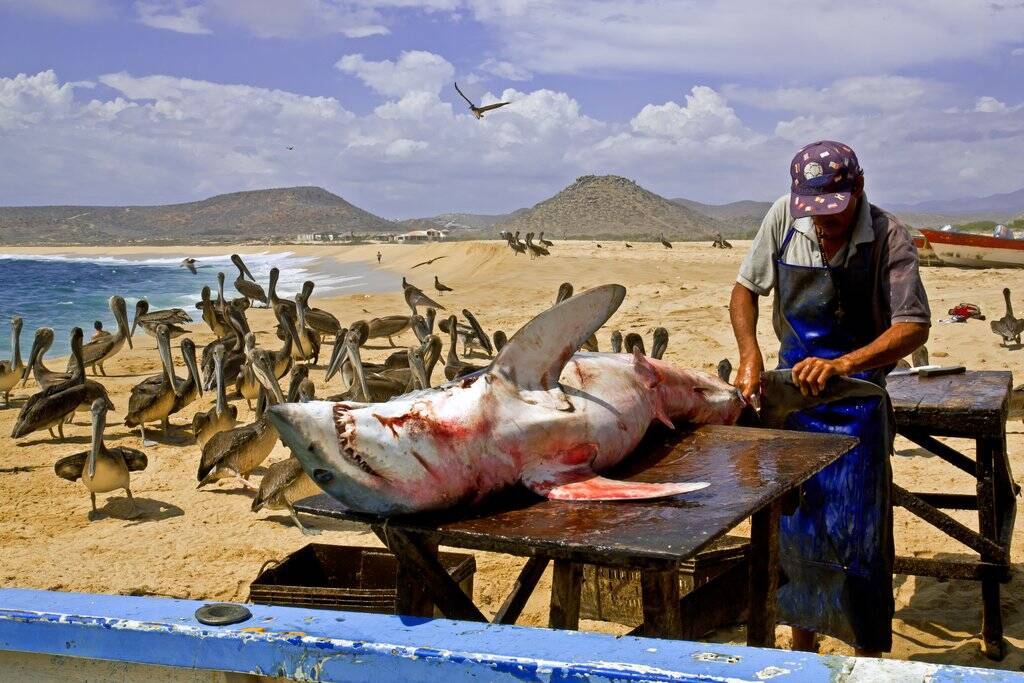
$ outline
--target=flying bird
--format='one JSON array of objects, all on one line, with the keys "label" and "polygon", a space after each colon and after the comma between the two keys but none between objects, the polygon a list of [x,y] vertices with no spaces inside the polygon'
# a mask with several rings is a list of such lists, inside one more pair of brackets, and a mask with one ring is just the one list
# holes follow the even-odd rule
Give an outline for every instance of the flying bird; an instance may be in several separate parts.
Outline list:
[{"label": "flying bird", "polygon": [[510,102],[498,102],[482,106],[478,106],[471,101],[458,87],[457,82],[454,85],[457,92],[469,105],[471,113],[478,119],[482,119],[485,112],[507,105]]},{"label": "flying bird", "polygon": [[287,146],[286,149],[290,151],[292,151],[294,150],[294,146]]},{"label": "flying bird", "polygon": [[184,267],[188,269],[192,274],[197,274],[196,263],[196,259],[190,257],[182,260],[180,267]]},{"label": "flying bird", "polygon": [[447,256],[441,256],[422,262],[418,263],[410,268],[413,269],[420,266],[432,264],[434,262],[441,259],[445,258]]}]

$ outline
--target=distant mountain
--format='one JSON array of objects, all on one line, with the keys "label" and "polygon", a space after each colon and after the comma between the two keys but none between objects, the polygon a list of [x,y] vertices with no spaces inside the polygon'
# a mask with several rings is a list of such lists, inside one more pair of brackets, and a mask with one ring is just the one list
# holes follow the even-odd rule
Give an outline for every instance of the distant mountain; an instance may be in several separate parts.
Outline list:
[{"label": "distant mountain", "polygon": [[437,228],[451,230],[477,231],[488,230],[497,223],[507,218],[509,214],[444,213],[433,217],[408,219],[399,222],[403,230],[421,230],[429,228]]},{"label": "distant mountain", "polygon": [[760,226],[767,212],[772,207],[772,202],[764,202],[749,200],[738,201],[725,204],[707,204],[683,198],[675,198],[670,200],[697,212],[728,224],[741,233],[752,235]]},{"label": "distant mountain", "polygon": [[942,214],[985,214],[1012,217],[1024,211],[1024,186],[1009,193],[1002,193],[998,195],[990,195],[986,197],[969,197],[953,200],[936,200],[914,204],[894,205],[889,208],[895,213]]},{"label": "distant mountain", "polygon": [[239,192],[220,195],[196,202],[153,206],[62,206],[0,207],[0,244],[100,244],[123,243],[246,242],[286,238],[293,239],[299,233],[321,232],[356,233],[396,232],[401,229],[398,224],[376,216],[319,187],[295,187]]},{"label": "distant mountain", "polygon": [[519,231],[523,233],[545,231],[549,236],[562,238],[575,237],[653,239],[663,234],[670,239],[689,240],[706,240],[718,232],[729,237],[738,234],[733,226],[701,214],[658,195],[625,178],[612,175],[598,176],[588,175],[581,177],[552,197],[537,204],[531,208],[515,212],[493,226],[497,230]]}]

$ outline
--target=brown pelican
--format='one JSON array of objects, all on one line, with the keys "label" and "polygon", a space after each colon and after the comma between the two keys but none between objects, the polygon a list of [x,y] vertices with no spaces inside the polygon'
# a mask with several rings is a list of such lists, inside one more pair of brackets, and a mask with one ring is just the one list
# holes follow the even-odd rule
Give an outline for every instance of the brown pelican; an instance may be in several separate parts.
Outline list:
[{"label": "brown pelican", "polygon": [[201,297],[202,319],[218,339],[230,334],[230,328],[224,317],[217,309],[211,299],[211,289],[207,286],[203,286]]},{"label": "brown pelican", "polygon": [[191,257],[189,257],[182,260],[179,267],[184,267],[188,269],[193,275],[197,274],[196,264],[197,260]]},{"label": "brown pelican", "polygon": [[[417,385],[425,389],[430,384],[427,377],[421,347],[412,347],[407,352],[409,367],[404,370],[395,370],[392,374],[366,373],[357,351],[349,351],[355,373],[360,382],[354,384],[344,393],[329,397],[328,400],[339,401],[383,402],[414,389]],[[441,352],[438,338],[437,355]]]},{"label": "brown pelican", "polygon": [[[545,247],[537,245],[532,242],[534,236],[534,232],[527,233],[525,243],[530,255],[531,260],[539,256],[549,256],[550,252]],[[602,245],[598,244],[598,248]]]},{"label": "brown pelican", "polygon": [[1003,288],[1003,295],[1006,309],[1006,313],[1001,319],[989,321],[991,328],[994,333],[1001,336],[1002,340],[1001,345],[1008,345],[1012,342],[1019,345],[1021,342],[1021,336],[1024,331],[1024,321],[1014,317],[1011,301],[1011,293],[1009,288]]},{"label": "brown pelican", "polygon": [[663,234],[660,237],[660,243],[666,248],[671,249],[673,248],[671,243],[667,240]]},{"label": "brown pelican", "polygon": [[661,360],[668,346],[669,336],[667,329],[663,327],[658,327],[653,331],[651,357],[656,359]]},{"label": "brown pelican", "polygon": [[465,362],[458,358],[456,349],[457,341],[457,321],[456,316],[452,315],[447,320],[447,324],[450,341],[446,361],[444,368],[446,379],[453,380],[480,370],[484,367]]},{"label": "brown pelican", "polygon": [[[270,422],[269,415],[265,414],[252,423],[217,433],[202,447],[202,454],[197,476],[200,487],[223,478],[235,477],[247,488],[257,488],[246,479],[250,472],[261,464],[271,452],[278,439],[277,431]],[[266,351],[256,348],[251,355],[254,371],[266,394],[269,406],[284,401],[280,386],[273,372],[271,357]]]},{"label": "brown pelican", "polygon": [[720,360],[717,366],[717,373],[720,379],[729,384],[733,368],[731,363],[728,358]]},{"label": "brown pelican", "polygon": [[501,350],[506,344],[508,340],[507,334],[502,330],[497,330],[493,333],[493,337],[492,339],[495,352],[500,352]]},{"label": "brown pelican", "polygon": [[624,243],[627,249],[632,249],[633,247],[630,243],[626,242]]},{"label": "brown pelican", "polygon": [[436,335],[429,335],[419,347],[410,347],[405,352],[406,365],[402,366],[397,365],[380,370],[372,374],[403,384],[408,390],[417,387],[424,389],[429,388],[433,370],[441,355],[442,343],[440,338]]},{"label": "brown pelican", "polygon": [[104,330],[102,321],[96,320],[94,323],[94,332],[91,337],[90,341],[95,341],[102,338],[109,337],[110,333]]},{"label": "brown pelican", "polygon": [[447,292],[451,292],[454,290],[440,282],[437,275],[435,275],[434,284],[435,290],[441,293]]},{"label": "brown pelican", "polygon": [[20,316],[13,316],[11,320],[12,346],[12,357],[10,361],[0,361],[0,390],[4,395],[5,407],[10,404],[10,394],[25,373],[25,366],[21,357],[20,336],[24,322]]},{"label": "brown pelican", "polygon": [[[494,350],[490,339],[474,315],[468,309],[464,308],[462,312],[474,333],[475,337],[475,342],[483,348],[489,357],[493,356]],[[470,344],[474,344],[474,340],[469,340]]]},{"label": "brown pelican", "polygon": [[481,106],[474,104],[459,88],[456,81],[455,86],[456,92],[469,104],[470,112],[478,119],[482,119],[486,112],[502,107],[510,103],[508,102],[499,102]]},{"label": "brown pelican", "polygon": [[[320,534],[319,530],[304,526],[299,519],[292,505],[293,502],[320,493],[321,489],[304,471],[300,463],[293,455],[286,459],[270,465],[260,483],[259,489],[251,507],[252,511],[256,512],[264,508],[275,510],[286,509],[295,524],[304,535]],[[314,387],[307,377],[302,379],[298,386],[296,399],[300,402],[307,402],[314,399]]]},{"label": "brown pelican", "polygon": [[48,369],[44,363],[44,355],[50,348],[54,340],[54,329],[46,327],[36,329],[36,331],[27,366],[24,369],[22,377],[23,386],[26,385],[30,374],[36,381],[37,385],[41,388],[47,388],[55,384],[65,381],[71,377],[71,372],[59,372]]},{"label": "brown pelican", "polygon": [[53,465],[56,475],[73,482],[80,479],[90,494],[92,508],[89,514],[91,520],[97,512],[96,493],[106,493],[119,489],[124,489],[131,506],[131,517],[136,516],[137,511],[130,487],[130,472],[144,470],[148,463],[146,455],[140,451],[126,447],[106,448],[103,437],[108,406],[104,399],[98,399],[91,404],[92,420],[92,441],[90,450],[61,458]]},{"label": "brown pelican", "polygon": [[392,315],[388,316],[373,318],[366,322],[367,326],[367,339],[387,338],[390,346],[396,347],[392,337],[397,335],[411,328],[413,324],[414,316],[406,315]]},{"label": "brown pelican", "polygon": [[553,246],[553,242],[544,238],[544,231],[541,231],[538,236],[538,240],[542,246],[549,247]]},{"label": "brown pelican", "polygon": [[208,389],[212,388],[214,380],[212,350],[217,345],[223,345],[226,352],[224,363],[225,382],[233,385],[246,359],[245,352],[245,336],[250,333],[248,323],[243,312],[233,305],[229,305],[225,307],[227,314],[227,319],[232,331],[232,335],[212,342],[203,348],[202,365],[204,384],[204,388]]},{"label": "brown pelican", "polygon": [[181,308],[165,309],[150,311],[148,300],[140,299],[136,304],[135,315],[131,327],[130,336],[133,336],[137,326],[141,326],[146,333],[155,337],[155,332],[157,325],[163,324],[168,326],[170,337],[175,338],[189,331],[178,326],[180,325],[193,322],[192,318]]},{"label": "brown pelican", "polygon": [[231,429],[237,424],[237,406],[227,404],[223,368],[225,349],[220,345],[213,349],[213,357],[215,366],[216,398],[215,406],[208,411],[195,414],[192,423],[193,435],[201,448],[214,434]]},{"label": "brown pelican", "polygon": [[305,281],[302,288],[301,297],[307,325],[323,338],[327,336],[336,336],[343,330],[339,321],[333,314],[318,308],[309,308],[309,300],[315,285],[312,281]]},{"label": "brown pelican", "polygon": [[411,309],[413,314],[418,314],[417,306],[423,306],[432,307],[436,309],[446,310],[444,306],[438,303],[433,300],[420,290],[411,287],[405,289],[404,295],[406,303]]},{"label": "brown pelican", "polygon": [[[479,340],[477,331],[472,326],[463,324],[456,322],[456,334],[458,339],[461,339],[463,348],[463,355],[469,354],[474,346],[478,346],[486,350],[486,347]],[[440,321],[438,326],[441,332],[446,334],[450,334],[450,319],[447,318]]]},{"label": "brown pelican", "polygon": [[646,355],[646,349],[642,338],[639,334],[632,332],[626,335],[624,339],[624,352],[632,354],[635,348],[639,349],[640,353]]},{"label": "brown pelican", "polygon": [[[128,324],[125,300],[117,294],[109,298],[109,307],[117,323],[118,331],[114,334],[90,342],[83,347],[82,351],[84,364],[88,368],[92,368],[95,376],[98,368],[99,373],[105,376],[104,363],[118,353],[126,342],[130,348],[134,348]],[[67,372],[71,372],[72,359],[68,360]]]},{"label": "brown pelican", "polygon": [[[302,297],[301,293],[296,295],[292,308],[296,315],[292,346],[291,350],[293,359],[303,361],[312,359],[314,364],[318,363],[321,343],[319,334],[308,328],[305,317],[305,307],[301,305]],[[290,316],[285,311],[284,316]]]},{"label": "brown pelican", "polygon": [[238,254],[232,254],[230,258],[232,262],[239,270],[239,276],[234,282],[234,286],[238,292],[251,301],[255,300],[265,305],[269,305],[269,299],[261,286],[257,283],[251,273]]},{"label": "brown pelican", "polygon": [[410,269],[414,269],[421,266],[425,265],[429,265],[433,263],[447,257],[443,255],[438,257],[437,257],[424,261],[418,263],[410,267]]},{"label": "brown pelican", "polygon": [[109,407],[113,409],[104,387],[97,382],[85,379],[85,371],[82,356],[82,342],[84,334],[81,328],[75,327],[71,332],[71,356],[73,369],[69,378],[64,381],[53,384],[43,389],[29,398],[21,409],[12,432],[12,438],[18,438],[41,429],[48,429],[53,437],[53,427],[57,428],[59,437],[64,439],[63,424],[81,404],[91,405],[96,399],[102,399]]},{"label": "brown pelican", "polygon": [[623,336],[620,330],[614,330],[611,334],[611,353],[622,353]]},{"label": "brown pelican", "polygon": [[275,308],[280,307],[284,308],[290,315],[295,316],[296,314],[294,301],[286,299],[281,299],[277,294],[276,290],[280,275],[280,270],[276,267],[272,267],[269,274],[268,305]]},{"label": "brown pelican", "polygon": [[[165,437],[169,431],[169,417],[174,411],[179,398],[179,392],[184,393],[185,387],[179,387],[171,355],[169,332],[164,324],[157,327],[157,343],[162,366],[162,373],[147,378],[133,387],[130,395],[128,411],[123,423],[128,427],[139,427],[142,440],[146,444],[145,423],[160,421]],[[189,374],[192,375],[192,369],[189,365]]]}]

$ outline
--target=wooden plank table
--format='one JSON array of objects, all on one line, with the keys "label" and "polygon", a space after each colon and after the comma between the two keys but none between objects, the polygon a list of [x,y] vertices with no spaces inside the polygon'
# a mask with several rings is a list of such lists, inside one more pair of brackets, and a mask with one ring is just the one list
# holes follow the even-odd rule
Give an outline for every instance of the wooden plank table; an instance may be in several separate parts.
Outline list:
[{"label": "wooden plank table", "polygon": [[548,624],[554,628],[578,628],[582,563],[640,570],[645,636],[678,637],[682,628],[678,575],[679,565],[745,520],[752,517],[749,581],[748,645],[773,646],[778,578],[778,524],[783,503],[804,481],[849,451],[857,441],[844,436],[721,426],[708,426],[672,431],[654,426],[632,456],[608,476],[645,482],[708,481],[712,485],[702,490],[663,500],[620,502],[568,502],[542,499],[517,486],[470,508],[380,520],[352,513],[324,494],[301,501],[294,507],[301,512],[367,523],[399,560],[398,598],[399,614],[430,617],[434,604],[449,618],[486,622],[486,618],[437,562],[437,545],[505,553],[528,558],[512,591],[496,615],[495,623],[515,623],[550,560],[555,562]]},{"label": "wooden plank table", "polygon": [[[905,557],[896,557],[895,572],[913,575],[976,580],[981,582],[983,607],[982,631],[985,655],[1000,661],[1005,654],[1000,599],[1000,583],[1010,580],[1010,547],[1015,517],[1017,486],[1013,479],[1006,449],[1006,428],[1013,374],[1003,371],[971,371],[962,374],[925,378],[906,376],[889,378],[888,389],[896,415],[898,433],[976,479],[976,494],[912,493],[893,483],[893,505],[901,506],[977,552],[980,558],[972,561]],[[939,440],[938,436],[966,438],[976,442],[976,458],[972,459]],[[943,509],[978,510],[979,531],[972,530],[945,513]]]}]

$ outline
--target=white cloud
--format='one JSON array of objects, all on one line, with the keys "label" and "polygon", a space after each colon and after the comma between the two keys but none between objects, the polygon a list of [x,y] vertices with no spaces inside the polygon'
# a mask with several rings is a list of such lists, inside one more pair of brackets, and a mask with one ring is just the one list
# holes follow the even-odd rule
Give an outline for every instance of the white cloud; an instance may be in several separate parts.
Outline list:
[{"label": "white cloud", "polygon": [[110,17],[116,13],[110,0],[0,0],[0,9],[6,8],[12,10],[48,15],[71,21],[93,21]]},{"label": "white cloud", "polygon": [[496,60],[492,58],[489,58],[479,65],[478,69],[492,75],[514,81],[528,81],[532,79],[532,75],[529,71],[507,61]]},{"label": "white cloud", "polygon": [[740,120],[719,93],[707,86],[695,86],[686,97],[686,105],[682,106],[671,101],[661,105],[647,104],[631,122],[634,131],[650,136],[670,139],[705,138],[734,132],[742,127]]},{"label": "white cloud", "polygon": [[1006,104],[997,99],[990,96],[983,96],[978,98],[975,104],[974,111],[987,113],[1002,112],[1007,110]]},{"label": "white cloud", "polygon": [[[584,6],[573,0],[467,0],[477,20],[495,28],[503,43],[502,57],[536,73],[584,73],[600,69],[618,71],[645,70],[737,76],[790,74],[803,80],[890,71],[942,61],[969,60],[1002,55],[1024,35],[1024,5],[996,7],[985,0],[937,0],[926,3],[910,0],[869,3],[808,3],[801,0],[716,0],[680,2],[652,2],[648,0],[589,0]],[[977,40],[963,40],[964,36],[984,36]]]},{"label": "white cloud", "polygon": [[139,22],[150,27],[188,34],[208,34],[213,32],[202,23],[202,18],[207,12],[207,8],[200,4],[190,4],[182,0],[138,0],[135,4]]},{"label": "white cloud", "polygon": [[723,87],[723,93],[733,102],[755,106],[766,110],[816,113],[871,110],[894,111],[937,101],[951,90],[944,84],[931,80],[893,75],[843,77],[822,88],[804,87],[786,87],[774,89],[756,88],[729,84]]},{"label": "white cloud", "polygon": [[1024,47],[1020,47],[1013,49],[1011,52],[1011,56],[1024,56]]},{"label": "white cloud", "polygon": [[397,61],[386,60],[374,61],[365,59],[362,54],[353,54],[347,55],[338,60],[335,65],[340,71],[353,75],[377,93],[388,96],[401,96],[407,93],[419,91],[437,94],[441,88],[452,81],[455,71],[453,66],[441,56],[426,51],[407,51],[402,53]]}]

